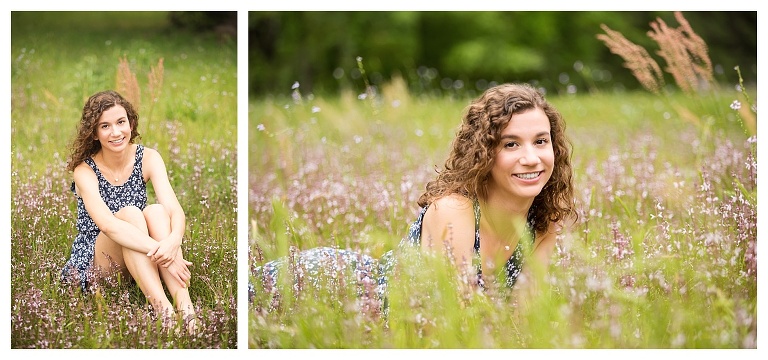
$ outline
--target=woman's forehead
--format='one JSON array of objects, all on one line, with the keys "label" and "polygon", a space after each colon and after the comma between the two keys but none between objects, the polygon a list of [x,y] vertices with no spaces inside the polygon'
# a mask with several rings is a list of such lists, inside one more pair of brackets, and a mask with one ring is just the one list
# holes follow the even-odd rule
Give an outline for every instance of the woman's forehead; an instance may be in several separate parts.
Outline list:
[{"label": "woman's forehead", "polygon": [[120,105],[114,105],[108,109],[103,111],[99,118],[99,122],[115,121],[119,119],[127,117],[127,113],[125,109]]},{"label": "woman's forehead", "polygon": [[518,135],[530,133],[549,132],[551,128],[549,119],[542,109],[535,108],[522,112],[513,114],[502,131],[501,130],[501,135]]}]

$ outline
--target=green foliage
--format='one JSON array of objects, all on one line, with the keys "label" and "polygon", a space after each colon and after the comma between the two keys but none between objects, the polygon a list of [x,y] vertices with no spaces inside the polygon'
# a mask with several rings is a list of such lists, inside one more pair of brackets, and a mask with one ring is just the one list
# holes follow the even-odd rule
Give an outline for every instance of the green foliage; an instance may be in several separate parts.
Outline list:
[{"label": "green foliage", "polygon": [[[289,94],[291,85],[297,80],[306,91],[323,96],[335,96],[348,89],[361,93],[365,91],[356,68],[355,57],[364,57],[372,85],[379,86],[401,76],[414,94],[430,93],[472,95],[485,89],[488,83],[517,81],[536,82],[558,93],[566,93],[570,84],[580,91],[609,91],[639,88],[639,83],[622,67],[622,63],[593,36],[600,32],[600,24],[605,24],[647,48],[654,43],[646,35],[649,23],[659,17],[670,23],[674,23],[673,12],[540,11],[475,11],[375,12],[344,11],[340,12],[249,12],[249,88],[252,96],[269,96],[273,94]],[[727,84],[735,79],[726,71],[741,63],[748,78],[756,77],[756,12],[685,12],[686,18],[707,43],[716,69],[716,79]]]},{"label": "green foliage", "polygon": [[494,74],[503,73],[525,73],[541,70],[545,62],[543,56],[538,52],[530,48],[513,46],[503,43],[496,43],[489,41],[468,41],[453,47],[450,53],[445,56],[445,68],[448,72],[459,73],[463,71],[472,74],[476,74],[488,78],[492,78]]},{"label": "green foliage", "polygon": [[170,23],[179,28],[187,28],[201,32],[209,31],[210,32],[221,31],[222,28],[231,27],[236,31],[237,13],[233,11],[226,12],[224,11],[177,11],[170,12],[168,16]]},{"label": "green foliage", "polygon": [[[11,17],[11,198],[11,348],[235,348],[237,339],[237,283],[231,279],[236,267],[236,162],[236,46],[220,43],[214,38],[169,29],[166,12],[96,12],[12,12]],[[164,159],[172,185],[185,212],[187,228],[183,241],[186,258],[192,262],[191,296],[199,316],[200,333],[191,337],[165,329],[150,309],[144,296],[135,283],[117,277],[97,295],[85,296],[77,289],[64,288],[59,282],[59,274],[67,258],[75,235],[76,201],[69,189],[72,177],[65,169],[84,100],[94,92],[115,87],[117,67],[122,56],[126,56],[141,88],[141,104],[148,106],[147,74],[160,58],[165,58],[164,89],[150,117],[146,108],[139,109],[139,142],[158,151]],[[155,201],[151,183],[148,187],[150,201]]]}]

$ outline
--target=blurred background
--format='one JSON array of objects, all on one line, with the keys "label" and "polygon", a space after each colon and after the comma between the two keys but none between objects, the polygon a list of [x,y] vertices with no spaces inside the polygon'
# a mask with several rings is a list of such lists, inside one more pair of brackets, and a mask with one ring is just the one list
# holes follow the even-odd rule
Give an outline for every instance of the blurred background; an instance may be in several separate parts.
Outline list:
[{"label": "blurred background", "polygon": [[[433,12],[250,12],[249,17],[249,88],[251,97],[270,93],[289,94],[294,83],[299,82],[303,93],[334,94],[343,88],[363,92],[365,85],[356,58],[362,57],[363,70],[372,86],[381,85],[396,76],[402,77],[413,94],[462,95],[474,96],[494,83],[528,81],[558,93],[627,90],[641,88],[619,56],[612,54],[595,35],[603,33],[600,24],[620,32],[629,40],[646,48],[659,63],[664,64],[654,52],[659,47],[647,35],[649,23],[659,18],[672,27],[680,26],[671,12]],[[683,12],[692,28],[708,45],[717,81],[734,83],[738,80],[733,68],[738,64],[745,79],[757,79],[757,12]]]}]

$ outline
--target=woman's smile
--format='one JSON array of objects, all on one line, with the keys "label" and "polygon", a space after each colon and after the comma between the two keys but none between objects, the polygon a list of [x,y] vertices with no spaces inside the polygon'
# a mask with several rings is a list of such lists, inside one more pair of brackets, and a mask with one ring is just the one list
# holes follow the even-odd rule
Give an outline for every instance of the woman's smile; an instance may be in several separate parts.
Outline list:
[{"label": "woman's smile", "polygon": [[523,180],[536,182],[534,181],[538,179],[543,172],[544,171],[536,171],[538,172],[521,173],[512,175],[516,177]]}]

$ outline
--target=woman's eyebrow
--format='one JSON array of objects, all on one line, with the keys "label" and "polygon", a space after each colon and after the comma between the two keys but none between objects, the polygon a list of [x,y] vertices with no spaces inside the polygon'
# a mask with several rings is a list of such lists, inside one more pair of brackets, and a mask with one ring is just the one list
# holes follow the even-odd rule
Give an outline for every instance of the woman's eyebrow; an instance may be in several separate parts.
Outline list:
[{"label": "woman's eyebrow", "polygon": [[[102,121],[98,123],[98,125],[107,124],[109,124],[109,121]],[[122,116],[124,117],[120,117],[116,119],[113,120],[116,121],[127,119],[126,118],[126,117]]]},{"label": "woman's eyebrow", "polygon": [[[505,135],[501,135],[500,139],[508,139],[506,138],[515,139],[520,139],[520,136],[519,136],[515,134],[503,134]],[[539,137],[543,136],[550,135],[550,132],[546,131],[542,131],[540,132],[535,134],[534,137]]]}]

